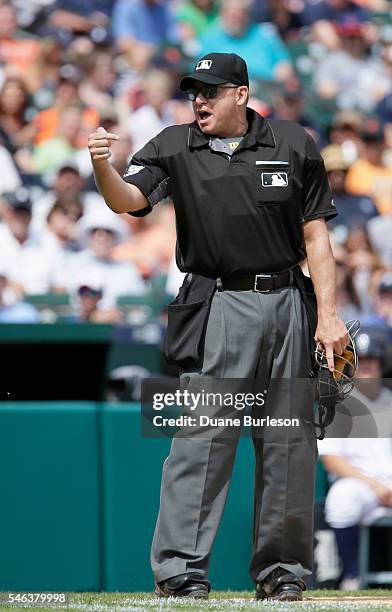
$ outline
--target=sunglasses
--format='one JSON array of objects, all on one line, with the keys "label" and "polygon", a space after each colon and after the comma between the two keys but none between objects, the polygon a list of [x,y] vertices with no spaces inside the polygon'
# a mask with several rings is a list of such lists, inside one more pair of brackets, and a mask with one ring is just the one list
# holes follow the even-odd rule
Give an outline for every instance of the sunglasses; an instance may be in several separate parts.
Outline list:
[{"label": "sunglasses", "polygon": [[205,98],[209,99],[213,99],[217,97],[219,88],[223,89],[238,88],[238,86],[234,85],[207,85],[200,88],[194,87],[186,91],[187,98],[192,102],[196,100],[198,94],[201,93]]}]

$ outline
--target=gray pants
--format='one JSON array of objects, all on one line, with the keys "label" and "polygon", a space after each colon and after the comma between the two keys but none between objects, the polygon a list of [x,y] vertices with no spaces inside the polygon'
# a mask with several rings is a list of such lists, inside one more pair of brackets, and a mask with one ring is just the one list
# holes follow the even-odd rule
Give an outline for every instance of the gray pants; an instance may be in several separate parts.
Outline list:
[{"label": "gray pants", "polygon": [[[249,573],[255,582],[262,580],[278,565],[302,577],[312,573],[314,483],[317,452],[316,434],[313,423],[313,387],[310,376],[310,355],[306,315],[298,288],[288,287],[266,294],[249,291],[221,291],[214,295],[207,327],[202,371],[181,375],[185,384],[201,386],[206,377],[225,378],[232,393],[236,383],[243,386],[243,379],[263,379],[268,390],[264,414],[277,418],[299,416],[301,421],[300,433],[292,437],[285,428],[263,428],[263,433],[253,436],[256,464],[255,477],[253,547]],[[183,573],[195,571],[207,576],[212,546],[220,523],[229,487],[238,439],[238,435],[227,438],[217,435],[199,436],[173,438],[170,454],[163,466],[160,508],[151,551],[151,562],[155,579],[159,582]],[[271,379],[284,379],[279,383],[271,384]],[[300,385],[295,381],[299,377],[304,379]]]}]

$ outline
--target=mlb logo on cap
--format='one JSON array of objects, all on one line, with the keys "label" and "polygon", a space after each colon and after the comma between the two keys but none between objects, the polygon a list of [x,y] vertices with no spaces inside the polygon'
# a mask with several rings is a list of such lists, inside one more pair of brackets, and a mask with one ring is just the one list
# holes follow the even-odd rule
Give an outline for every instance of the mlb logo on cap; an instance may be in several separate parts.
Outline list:
[{"label": "mlb logo on cap", "polygon": [[212,60],[200,60],[197,65],[195,70],[199,70],[203,69],[208,70],[210,69],[212,64]]},{"label": "mlb logo on cap", "polygon": [[268,173],[261,173],[261,180],[263,187],[286,187],[288,184],[288,180],[287,173],[283,172],[272,172]]},{"label": "mlb logo on cap", "polygon": [[193,72],[183,77],[180,82],[180,90],[186,91],[193,87],[195,81],[204,83],[208,85],[220,85],[225,83],[229,83],[240,86],[243,85],[249,87],[249,81],[246,63],[241,57],[233,53],[210,53],[200,59],[197,63]]}]

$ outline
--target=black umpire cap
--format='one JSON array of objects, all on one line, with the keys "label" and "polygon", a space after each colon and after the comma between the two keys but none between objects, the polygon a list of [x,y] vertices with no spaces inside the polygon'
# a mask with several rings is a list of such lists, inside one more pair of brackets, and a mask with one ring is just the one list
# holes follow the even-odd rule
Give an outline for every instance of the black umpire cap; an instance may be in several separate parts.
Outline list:
[{"label": "black umpire cap", "polygon": [[249,86],[249,80],[246,62],[241,57],[234,53],[211,53],[206,55],[198,61],[193,72],[183,77],[180,82],[180,89],[184,91],[188,90],[192,85],[193,81],[198,81],[210,85],[219,85],[225,83],[232,83],[239,86],[244,85]]}]

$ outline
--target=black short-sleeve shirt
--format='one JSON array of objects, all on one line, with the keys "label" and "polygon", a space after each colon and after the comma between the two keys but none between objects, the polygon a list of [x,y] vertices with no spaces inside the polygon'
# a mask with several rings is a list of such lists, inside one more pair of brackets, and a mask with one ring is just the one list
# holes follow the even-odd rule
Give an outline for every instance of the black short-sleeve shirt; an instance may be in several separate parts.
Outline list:
[{"label": "black short-sleeve shirt", "polygon": [[134,155],[123,177],[125,181],[137,185],[149,201],[148,207],[130,214],[140,216],[147,214],[163,198],[170,195],[175,205],[178,243],[177,262],[182,271],[197,273],[212,277],[284,271],[305,258],[302,226],[304,222],[319,218],[333,218],[336,214],[323,162],[313,140],[301,126],[292,122],[277,120],[267,121],[252,110],[247,108],[248,131],[231,156],[216,149],[213,141],[199,129],[197,123],[166,128]]}]

